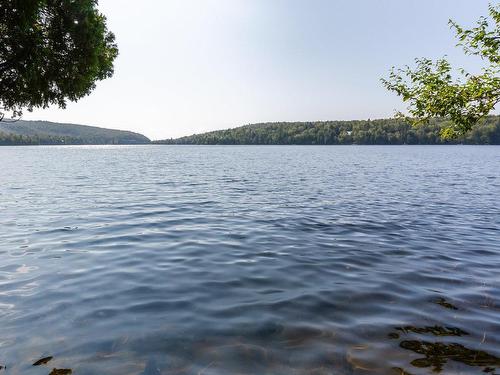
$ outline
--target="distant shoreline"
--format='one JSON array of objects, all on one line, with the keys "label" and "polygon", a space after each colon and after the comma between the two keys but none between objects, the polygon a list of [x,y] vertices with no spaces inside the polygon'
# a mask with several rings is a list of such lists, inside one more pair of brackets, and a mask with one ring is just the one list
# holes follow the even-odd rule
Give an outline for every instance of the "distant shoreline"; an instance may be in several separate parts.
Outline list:
[{"label": "distant shoreline", "polygon": [[461,138],[453,140],[443,140],[440,135],[441,129],[450,124],[446,120],[434,119],[427,124],[415,127],[401,120],[395,119],[362,120],[354,121],[285,122],[251,124],[234,128],[214,131],[176,138],[157,140],[152,140],[141,134],[128,131],[73,124],[63,124],[41,121],[0,122],[0,146],[14,146],[55,145],[59,146],[80,145],[145,145],[149,144],[162,145],[320,145],[457,145],[500,145],[500,115],[487,117],[474,127],[472,131]]},{"label": "distant shoreline", "polygon": [[462,138],[451,140],[443,140],[440,134],[442,128],[450,125],[450,122],[442,119],[433,119],[427,124],[415,127],[402,120],[396,119],[390,119],[351,121],[292,122],[264,123],[252,124],[230,129],[214,131],[177,138],[153,141],[152,144],[203,145],[405,145],[431,145],[454,144],[500,145],[500,116],[489,116],[474,127],[472,131]]},{"label": "distant shoreline", "polygon": [[13,147],[56,147],[79,146],[83,147],[94,146],[153,146],[162,147],[166,146],[171,147],[184,147],[195,146],[216,147],[225,146],[229,147],[240,146],[250,147],[255,146],[266,146],[273,147],[280,146],[284,147],[297,146],[308,147],[312,146],[317,147],[345,147],[368,146],[384,146],[399,147],[404,146],[404,147],[427,146],[445,146],[449,147],[460,146],[475,146],[490,147],[500,146],[500,144],[472,144],[456,143],[426,144],[316,144],[312,145],[308,144],[173,144],[157,143],[153,140],[151,143],[135,144],[12,144],[8,145],[4,144],[0,144],[0,148]]},{"label": "distant shoreline", "polygon": [[14,122],[4,121],[0,121],[0,146],[41,145],[93,145],[116,144],[148,144],[152,141],[143,135],[129,131],[110,129],[85,125],[69,124],[63,124],[44,121],[28,121],[20,120]]}]

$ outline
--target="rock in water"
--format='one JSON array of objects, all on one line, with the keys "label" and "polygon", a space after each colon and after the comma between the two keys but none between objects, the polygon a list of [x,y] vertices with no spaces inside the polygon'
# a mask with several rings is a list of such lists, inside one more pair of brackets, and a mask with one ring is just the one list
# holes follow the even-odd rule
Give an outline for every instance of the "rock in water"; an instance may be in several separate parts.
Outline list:
[{"label": "rock in water", "polygon": [[54,368],[50,373],[49,375],[70,375],[72,374],[72,370],[70,369],[58,369]]},{"label": "rock in water", "polygon": [[47,356],[49,357],[45,357],[38,360],[34,363],[33,362],[33,366],[39,366],[45,364],[46,364],[54,358],[51,356]]}]

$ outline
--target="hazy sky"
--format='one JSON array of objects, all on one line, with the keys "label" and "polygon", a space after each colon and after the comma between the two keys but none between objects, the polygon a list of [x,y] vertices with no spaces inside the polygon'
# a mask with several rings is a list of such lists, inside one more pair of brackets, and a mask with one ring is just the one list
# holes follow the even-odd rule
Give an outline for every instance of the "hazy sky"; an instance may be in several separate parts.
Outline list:
[{"label": "hazy sky", "polygon": [[487,13],[488,0],[140,0],[100,0],[99,7],[108,19],[109,27],[116,35],[120,51],[113,78],[98,83],[96,90],[89,96],[76,103],[70,103],[65,111],[55,108],[25,114],[24,119],[40,119],[84,124],[138,131],[154,139],[171,137],[265,121],[305,121],[379,118],[392,116],[395,108],[401,109],[400,99],[382,88],[379,80],[392,65],[400,66],[412,62],[414,57],[441,57],[446,54],[457,65],[475,67],[474,59],[463,55],[460,49],[454,47],[455,41],[447,23],[450,17],[469,27],[479,16]]}]

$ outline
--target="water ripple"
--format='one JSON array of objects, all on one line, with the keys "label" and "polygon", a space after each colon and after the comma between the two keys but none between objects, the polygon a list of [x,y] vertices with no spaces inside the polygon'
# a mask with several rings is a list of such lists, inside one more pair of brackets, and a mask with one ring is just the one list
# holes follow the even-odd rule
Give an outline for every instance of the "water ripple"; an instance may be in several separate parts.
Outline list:
[{"label": "water ripple", "polygon": [[[52,368],[71,369],[78,374],[162,375],[171,374],[431,374],[492,374],[500,372],[500,211],[497,200],[500,195],[500,147],[208,147],[128,146],[97,148],[75,147],[0,147],[0,259],[0,366],[6,366],[5,374],[47,374]],[[48,363],[32,367],[33,362],[53,356]]]}]

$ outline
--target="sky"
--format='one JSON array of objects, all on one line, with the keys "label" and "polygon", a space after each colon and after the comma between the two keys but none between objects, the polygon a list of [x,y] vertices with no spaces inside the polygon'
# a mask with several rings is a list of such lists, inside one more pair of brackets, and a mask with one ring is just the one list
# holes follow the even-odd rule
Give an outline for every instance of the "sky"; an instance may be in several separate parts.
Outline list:
[{"label": "sky", "polygon": [[135,131],[154,139],[162,139],[259,122],[339,120],[386,118],[404,108],[399,98],[385,89],[380,82],[392,66],[411,64],[415,57],[439,58],[446,55],[453,64],[473,70],[480,66],[475,58],[464,56],[448,26],[450,17],[465,26],[472,26],[479,16],[487,14],[488,0],[140,0],[99,0],[99,10],[107,16],[109,29],[115,33],[120,52],[115,64],[115,75],[111,78],[100,82],[91,94],[63,110],[56,107],[24,114],[23,119],[75,123]]}]

